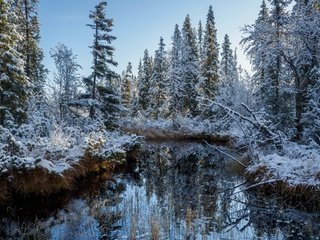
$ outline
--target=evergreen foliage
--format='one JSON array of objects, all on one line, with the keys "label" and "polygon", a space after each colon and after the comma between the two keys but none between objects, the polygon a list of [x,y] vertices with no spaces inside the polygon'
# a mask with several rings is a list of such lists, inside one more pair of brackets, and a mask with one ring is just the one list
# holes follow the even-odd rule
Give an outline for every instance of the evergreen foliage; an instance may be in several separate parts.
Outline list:
[{"label": "evergreen foliage", "polygon": [[155,53],[153,72],[150,81],[150,86],[151,106],[150,113],[156,120],[160,115],[164,116],[168,115],[168,111],[167,106],[164,105],[167,103],[168,95],[167,90],[169,85],[168,84],[168,65],[164,41],[161,36],[159,44],[159,49]]},{"label": "evergreen foliage", "polygon": [[203,59],[201,67],[201,74],[202,78],[200,86],[201,95],[205,98],[212,100],[215,98],[217,91],[217,87],[219,80],[219,55],[217,37],[217,31],[215,25],[215,20],[212,6],[210,6],[208,11],[206,24],[205,29],[203,52]]},{"label": "evergreen foliage", "polygon": [[[113,60],[114,48],[111,44],[116,38],[110,34],[113,26],[113,19],[106,18],[105,11],[108,2],[102,1],[95,8],[89,16],[93,23],[87,25],[94,30],[94,39],[92,47],[93,61],[93,67],[92,65],[93,72],[91,78],[91,84],[87,84],[91,87],[91,98],[94,103],[97,98],[101,112],[102,110],[103,120],[108,128],[115,126],[115,121],[118,117],[121,106],[120,107],[121,101],[120,94],[114,85],[115,79],[120,78],[114,71],[109,68],[117,66],[117,62]],[[90,105],[90,118],[96,118],[95,108],[95,104]]]},{"label": "evergreen foliage", "polygon": [[133,78],[132,67],[131,62],[129,62],[126,70],[122,79],[121,86],[121,90],[122,102],[123,106],[129,109],[131,108],[132,96]]},{"label": "evergreen foliage", "polygon": [[33,85],[32,89],[34,94],[44,94],[44,86],[46,78],[48,71],[45,67],[43,63],[44,54],[42,50],[39,46],[40,40],[40,25],[38,19],[38,12],[37,8],[40,0],[16,0],[13,7],[17,15],[17,19],[18,30],[22,37],[18,44],[18,51],[22,54],[24,61],[24,65],[25,73]]},{"label": "evergreen foliage", "polygon": [[184,22],[182,30],[182,53],[181,57],[182,61],[182,73],[183,87],[182,106],[183,104],[182,114],[184,115],[197,116],[197,100],[198,94],[195,88],[199,82],[199,55],[196,41],[196,37],[194,32],[192,28],[191,21],[189,15],[187,15]]},{"label": "evergreen foliage", "polygon": [[0,126],[10,127],[15,124],[21,124],[26,118],[26,105],[28,97],[28,92],[29,84],[23,68],[24,64],[22,56],[17,50],[18,43],[21,39],[21,36],[18,31],[15,19],[16,15],[11,11],[9,11],[9,6],[6,1],[0,0]]}]

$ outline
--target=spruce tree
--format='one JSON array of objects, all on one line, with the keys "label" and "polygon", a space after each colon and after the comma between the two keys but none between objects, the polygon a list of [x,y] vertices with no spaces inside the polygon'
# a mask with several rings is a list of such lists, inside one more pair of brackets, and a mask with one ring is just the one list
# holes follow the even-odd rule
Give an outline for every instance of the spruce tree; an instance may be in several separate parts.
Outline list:
[{"label": "spruce tree", "polygon": [[219,96],[219,101],[220,101],[224,102],[222,103],[228,106],[232,106],[235,102],[235,94],[236,96],[235,86],[238,80],[238,73],[236,59],[231,48],[231,43],[228,35],[226,34],[224,38],[224,43],[223,41],[222,48],[220,66],[220,73]]},{"label": "spruce tree", "polygon": [[[119,114],[118,112],[120,108],[119,105],[121,101],[117,90],[114,85],[114,79],[120,77],[114,71],[110,69],[110,66],[117,66],[117,62],[113,60],[114,47],[110,44],[117,38],[110,34],[113,26],[113,19],[106,18],[105,11],[108,3],[102,0],[95,8],[89,16],[93,23],[87,25],[94,30],[94,39],[92,47],[93,65],[92,67],[93,71],[91,78],[92,84],[91,95],[91,99],[100,101],[100,105],[104,115],[104,121],[108,127],[112,127]],[[94,104],[90,109],[90,117],[94,118],[96,117]]]},{"label": "spruce tree", "polygon": [[23,67],[24,63],[21,54],[17,50],[17,45],[21,38],[17,30],[17,27],[15,23],[15,14],[9,11],[9,7],[5,0],[0,0],[0,125],[7,127],[11,124],[21,124],[26,118],[26,105],[28,94],[27,89],[29,85]]},{"label": "spruce tree", "polygon": [[150,80],[152,72],[152,59],[149,55],[149,54],[148,50],[145,50],[141,68],[141,72],[139,73],[138,92],[138,99],[139,109],[141,110],[142,114],[147,115],[147,111],[150,105],[150,97],[149,93],[150,89]]},{"label": "spruce tree", "polygon": [[121,84],[121,92],[122,102],[123,106],[127,108],[128,110],[131,108],[132,94],[133,77],[132,68],[131,62],[129,62],[126,70],[122,79]]},{"label": "spruce tree", "polygon": [[204,41],[203,36],[203,30],[202,23],[203,22],[199,21],[197,34],[198,44],[199,54],[199,58],[200,66],[202,66],[203,62],[204,55],[203,42]]},{"label": "spruce tree", "polygon": [[168,97],[167,88],[168,90],[168,64],[166,54],[164,41],[161,36],[159,44],[159,49],[155,53],[153,72],[150,81],[150,95],[152,96],[150,113],[156,120],[160,116],[160,112],[164,116],[168,115],[168,110],[164,104],[165,104]]},{"label": "spruce tree", "polygon": [[17,15],[17,19],[18,31],[22,35],[22,39],[19,42],[18,50],[22,55],[25,63],[24,66],[25,72],[30,81],[33,85],[32,89],[35,94],[44,94],[44,85],[46,77],[48,71],[43,64],[44,55],[42,50],[39,46],[40,38],[40,25],[38,19],[38,13],[37,9],[39,2],[38,0],[16,0],[13,7]]},{"label": "spruce tree", "polygon": [[200,88],[201,94],[204,98],[212,100],[215,98],[217,91],[217,87],[219,79],[219,74],[218,76],[219,68],[219,56],[217,38],[217,31],[215,25],[215,20],[213,10],[211,5],[208,11],[206,24],[205,29],[203,52],[203,61],[201,67],[201,72],[202,80],[201,78]]},{"label": "spruce tree", "polygon": [[170,89],[169,93],[170,99],[170,113],[172,118],[175,119],[178,114],[182,112],[183,104],[182,99],[183,101],[183,91],[184,87],[182,79],[182,38],[181,33],[177,24],[176,23],[174,33],[172,39],[172,47],[171,51],[169,75]]},{"label": "spruce tree", "polygon": [[190,19],[189,15],[187,15],[184,22],[182,32],[183,39],[182,44],[183,45],[182,50],[182,78],[184,82],[183,85],[184,86],[183,93],[183,114],[186,115],[197,116],[197,99],[198,95],[196,89],[196,87],[199,81],[199,60],[198,62],[199,57],[196,40],[196,37],[192,28]]}]

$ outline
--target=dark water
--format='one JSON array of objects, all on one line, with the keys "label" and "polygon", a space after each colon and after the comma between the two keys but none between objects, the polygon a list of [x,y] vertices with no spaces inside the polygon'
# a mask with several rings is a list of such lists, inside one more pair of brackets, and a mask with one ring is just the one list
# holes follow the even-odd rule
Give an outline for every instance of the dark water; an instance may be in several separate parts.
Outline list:
[{"label": "dark water", "polygon": [[271,197],[263,198],[252,192],[244,191],[249,186],[245,185],[238,165],[204,145],[192,143],[172,144],[147,144],[143,150],[134,171],[115,176],[112,181],[99,178],[94,178],[87,182],[82,184],[79,190],[71,194],[67,194],[51,197],[46,199],[20,202],[0,213],[0,238],[7,239],[320,239],[320,219],[319,212],[301,212],[292,207],[287,206],[282,202]]}]

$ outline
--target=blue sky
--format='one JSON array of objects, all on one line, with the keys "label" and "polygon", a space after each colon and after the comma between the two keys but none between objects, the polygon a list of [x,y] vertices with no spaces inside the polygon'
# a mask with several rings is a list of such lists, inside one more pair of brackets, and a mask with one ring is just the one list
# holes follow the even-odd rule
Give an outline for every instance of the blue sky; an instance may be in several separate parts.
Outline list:
[{"label": "blue sky", "polygon": [[[157,47],[161,35],[164,39],[168,49],[171,45],[171,38],[176,22],[181,27],[185,17],[189,13],[194,27],[197,27],[200,19],[204,25],[209,6],[212,4],[216,21],[216,25],[218,32],[218,40],[221,45],[224,35],[229,34],[233,47],[238,47],[238,53],[239,61],[244,67],[249,68],[249,65],[242,53],[242,49],[238,44],[241,39],[241,35],[240,28],[247,24],[253,24],[256,18],[261,4],[261,0],[143,0],[109,0],[106,13],[107,17],[114,19],[114,28],[113,35],[117,37],[113,44],[116,48],[115,59],[119,64],[116,70],[120,74],[126,67],[130,60],[136,70],[138,62],[143,55],[144,49],[148,49],[153,54]],[[74,53],[78,56],[78,62],[83,68],[80,74],[85,75],[90,74],[90,68],[92,60],[89,47],[92,43],[92,32],[90,28],[85,25],[91,22],[88,17],[89,13],[100,0],[41,0],[39,6],[39,17],[41,25],[41,46],[44,50],[45,56],[45,64],[51,72],[54,70],[54,65],[49,53],[51,48],[53,48],[60,42],[65,44],[72,49]]]}]

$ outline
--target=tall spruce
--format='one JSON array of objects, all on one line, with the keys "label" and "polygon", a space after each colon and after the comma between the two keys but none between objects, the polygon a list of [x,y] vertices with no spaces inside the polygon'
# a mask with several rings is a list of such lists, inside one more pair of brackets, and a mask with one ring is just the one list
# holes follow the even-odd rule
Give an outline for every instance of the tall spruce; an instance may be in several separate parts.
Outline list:
[{"label": "tall spruce", "polygon": [[131,62],[129,62],[121,82],[121,91],[122,103],[128,110],[131,108],[132,96],[133,78],[132,67]]},{"label": "tall spruce", "polygon": [[[119,113],[121,109],[120,105],[121,101],[119,93],[114,85],[114,79],[120,77],[114,71],[109,68],[117,66],[117,62],[113,60],[114,48],[111,44],[116,38],[110,34],[113,26],[113,19],[106,18],[105,10],[107,6],[107,2],[103,1],[96,5],[94,10],[89,16],[93,23],[87,25],[94,30],[94,39],[92,47],[93,63],[92,69],[93,71],[91,78],[92,83],[91,96],[93,100],[98,100],[100,108],[102,112],[105,124],[108,128],[112,128],[115,126],[115,122],[119,117]],[[90,117],[95,119],[95,105],[90,106]]]},{"label": "tall spruce", "polygon": [[197,116],[197,99],[198,95],[196,89],[196,87],[199,81],[199,55],[197,47],[196,38],[192,27],[191,22],[189,15],[187,15],[184,22],[182,32],[182,73],[183,85],[184,89],[182,101],[183,101],[183,114],[186,115]]},{"label": "tall spruce", "polygon": [[199,54],[199,58],[200,66],[202,65],[203,61],[204,54],[203,43],[204,39],[203,38],[203,29],[201,20],[200,19],[198,26],[197,36],[198,44]]},{"label": "tall spruce", "polygon": [[221,101],[228,106],[232,106],[235,102],[235,98],[236,94],[235,87],[237,83],[238,79],[238,72],[236,60],[236,56],[234,55],[232,50],[231,47],[231,43],[228,35],[226,34],[224,38],[224,41],[222,45],[221,57],[220,66],[220,73],[219,96],[219,101]]},{"label": "tall spruce", "polygon": [[149,53],[147,49],[144,51],[144,55],[139,75],[138,90],[138,102],[139,108],[142,114],[147,115],[147,111],[150,105],[150,97],[149,93],[150,89],[150,80],[152,72],[152,59],[149,55]]},{"label": "tall spruce", "polygon": [[153,118],[157,119],[160,115],[164,116],[168,115],[168,110],[166,105],[165,107],[166,100],[168,99],[168,95],[167,91],[168,87],[168,65],[164,41],[162,37],[160,39],[158,51],[157,49],[155,53],[153,72],[150,81],[150,95],[152,96],[151,107],[150,112]]},{"label": "tall spruce", "polygon": [[215,25],[215,20],[212,6],[210,6],[208,11],[206,24],[205,29],[203,52],[203,61],[201,67],[201,74],[202,78],[200,86],[200,90],[203,97],[212,100],[214,99],[217,93],[217,87],[219,79],[219,55],[217,37],[217,31]]},{"label": "tall spruce", "polygon": [[40,41],[40,26],[38,18],[38,9],[39,0],[15,0],[13,8],[17,14],[17,20],[18,30],[22,37],[18,45],[18,51],[23,55],[25,72],[33,86],[32,89],[35,94],[44,94],[44,86],[46,78],[47,72],[48,72],[43,63],[44,54],[42,50],[39,45]]},{"label": "tall spruce", "polygon": [[170,113],[172,118],[175,119],[182,111],[183,104],[182,103],[184,86],[182,80],[182,38],[181,33],[177,24],[175,26],[174,33],[172,37],[172,46],[170,58],[169,80],[170,84],[170,90],[169,94],[170,98]]},{"label": "tall spruce", "polygon": [[24,64],[22,55],[17,50],[17,45],[22,38],[17,29],[16,21],[15,20],[16,16],[13,11],[9,11],[9,7],[6,1],[0,0],[0,125],[2,126],[9,127],[9,125],[20,124],[26,119],[26,104],[28,96],[28,92],[27,89],[29,84],[23,68]]}]

